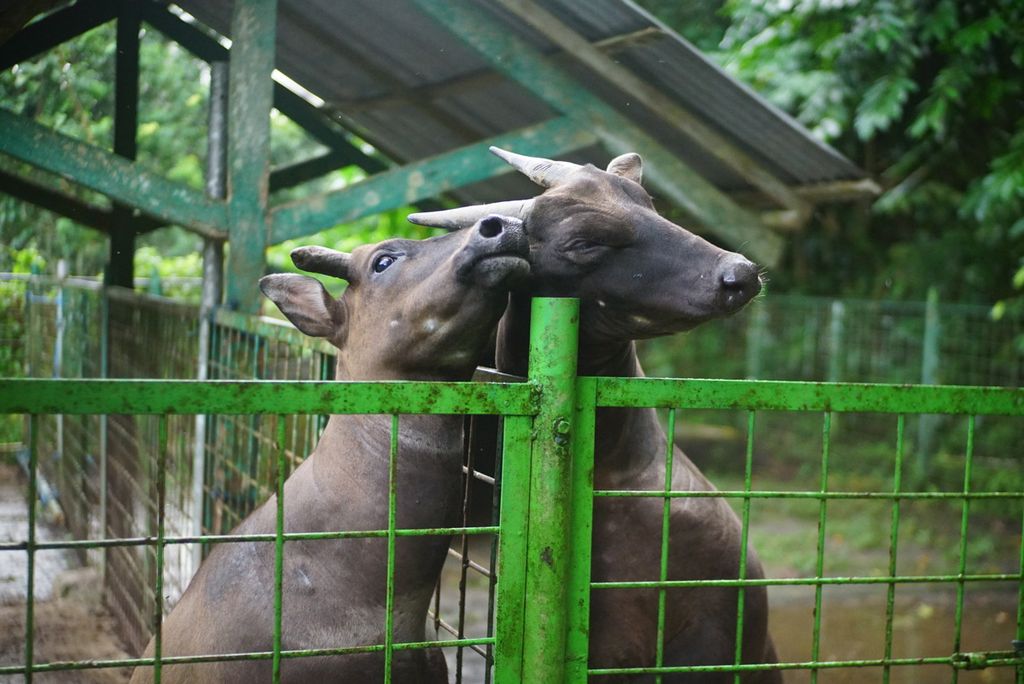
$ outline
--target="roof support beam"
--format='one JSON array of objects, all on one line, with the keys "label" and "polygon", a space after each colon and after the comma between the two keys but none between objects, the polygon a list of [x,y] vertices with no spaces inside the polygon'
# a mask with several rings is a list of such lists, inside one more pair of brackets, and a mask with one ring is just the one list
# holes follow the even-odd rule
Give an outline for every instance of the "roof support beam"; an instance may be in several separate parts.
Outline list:
[{"label": "roof support beam", "polygon": [[[4,193],[71,220],[85,227],[104,232],[109,232],[111,228],[111,213],[109,209],[85,201],[61,191],[20,177],[0,169],[0,193]],[[164,222],[146,215],[136,217],[136,230],[139,235],[165,226]]]},{"label": "roof support beam", "polygon": [[349,165],[349,162],[345,154],[332,150],[324,154],[289,165],[272,169],[269,181],[269,191],[273,193],[280,190],[292,187],[322,176],[330,172]]},{"label": "roof support beam", "polygon": [[[340,165],[354,164],[371,173],[387,168],[387,164],[380,159],[367,155],[352,144],[345,134],[330,122],[326,114],[296,94],[276,82],[273,87],[273,105],[319,142],[345,156],[345,163]],[[229,61],[229,50],[198,28],[184,21],[159,4],[147,1],[140,4],[144,20],[168,38],[176,42],[195,56],[207,62]]]},{"label": "roof support beam", "polygon": [[55,12],[23,28],[0,46],[0,71],[7,70],[15,64],[32,58],[113,19],[116,15],[116,4],[111,0],[80,0],[74,4]]},{"label": "roof support beam", "polygon": [[784,245],[783,239],[763,225],[758,218],[737,205],[705,179],[673,155],[664,151],[658,142],[537,52],[530,44],[502,28],[484,8],[472,3],[451,4],[442,0],[414,0],[415,4],[463,41],[474,48],[498,70],[527,88],[550,106],[572,118],[579,128],[594,131],[613,154],[636,150],[646,159],[645,174],[660,191],[704,226],[709,231],[743,249],[760,262],[770,266],[778,262]]},{"label": "roof support beam", "polygon": [[[485,67],[477,71],[457,76],[445,81],[429,83],[381,95],[358,99],[330,101],[329,106],[341,109],[348,113],[405,106],[412,101],[423,101],[440,99],[479,89],[499,81],[504,77],[489,68]],[[646,43],[665,38],[665,33],[658,28],[648,27],[631,33],[615,36],[592,43],[592,47],[607,56]],[[571,55],[565,52],[556,52],[546,56],[561,64],[571,59]]]},{"label": "roof support beam", "polygon": [[569,54],[659,116],[666,122],[784,207],[802,213],[810,214],[810,205],[756,161],[686,109],[612,59],[548,11],[531,0],[498,0],[499,4],[562,48]]},{"label": "roof support beam", "polygon": [[201,193],[187,186],[168,180],[136,163],[56,132],[7,110],[0,108],[0,151],[14,158],[135,207],[166,222],[176,224],[199,234],[219,239],[226,238],[227,213],[224,204],[210,200]]},{"label": "roof support beam", "polygon": [[30,203],[72,220],[81,225],[105,232],[110,230],[110,214],[108,210],[83,201],[64,193],[27,180],[0,169],[0,192]]},{"label": "roof support beam", "polygon": [[277,243],[370,215],[398,208],[447,191],[509,172],[509,166],[486,152],[491,145],[511,148],[526,155],[563,154],[596,143],[597,139],[591,132],[567,118],[558,118],[507,134],[502,135],[398,168],[375,175],[341,190],[279,207],[272,212],[270,243]]},{"label": "roof support beam", "polygon": [[[333,151],[341,161],[334,168],[350,165],[358,166],[368,173],[374,173],[389,168],[389,163],[377,156],[368,155],[351,142],[344,131],[340,130],[332,121],[330,113],[315,106],[279,83],[273,83],[273,103],[275,108],[303,129],[313,138]],[[203,31],[168,11],[164,5],[149,1],[142,1],[139,5],[144,21],[168,38],[174,41],[198,58],[210,63],[229,60],[229,50]],[[419,206],[424,210],[439,209],[443,207],[432,201],[422,201]],[[271,190],[275,188],[271,177]]]},{"label": "roof support beam", "polygon": [[261,307],[257,282],[265,270],[265,253],[268,237],[268,191],[270,148],[270,117],[273,95],[272,75],[275,55],[277,0],[250,0],[233,4],[232,27],[233,44],[230,53],[228,139],[228,203],[230,252],[228,257],[226,303],[230,308],[247,313],[256,313]]},{"label": "roof support beam", "polygon": [[[116,32],[114,133],[113,152],[131,162],[136,161],[137,149],[140,42],[139,37],[141,25],[137,5],[131,0],[117,0],[119,7]],[[104,272],[104,284],[132,288],[134,283],[135,219],[132,208],[116,201],[112,209],[108,259]]]}]

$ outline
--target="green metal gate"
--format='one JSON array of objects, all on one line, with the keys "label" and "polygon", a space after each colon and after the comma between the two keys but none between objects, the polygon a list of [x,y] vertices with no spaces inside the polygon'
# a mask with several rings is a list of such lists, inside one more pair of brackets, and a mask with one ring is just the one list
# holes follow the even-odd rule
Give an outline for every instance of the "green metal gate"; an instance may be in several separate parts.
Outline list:
[{"label": "green metal gate", "polygon": [[[276,545],[274,649],[269,652],[229,656],[271,660],[279,673],[281,660],[317,655],[380,651],[388,664],[396,650],[454,646],[493,647],[495,682],[599,681],[613,675],[661,676],[686,671],[741,672],[769,667],[801,671],[815,681],[827,671],[850,667],[887,682],[901,671],[926,667],[928,680],[960,680],[963,670],[985,669],[1024,682],[1024,543],[1014,540],[1020,562],[1013,572],[973,573],[968,565],[969,512],[983,501],[1021,512],[1024,491],[977,491],[972,484],[976,443],[986,421],[999,415],[1024,422],[1024,391],[1017,389],[577,377],[575,363],[577,302],[551,299],[535,301],[530,374],[526,383],[373,383],[138,380],[0,380],[0,413],[27,414],[29,454],[28,499],[37,500],[38,428],[43,416],[154,415],[157,445],[151,474],[156,497],[154,534],[110,537],[76,533],[76,540],[45,542],[36,539],[35,507],[30,505],[28,538],[0,545],[0,553],[24,553],[28,568],[28,597],[32,597],[35,554],[50,549],[151,549],[154,556],[151,624],[158,646],[152,659],[41,663],[34,658],[33,600],[27,602],[24,659],[19,664],[0,666],[0,676],[105,667],[152,666],[155,672],[172,663],[221,660],[226,657],[163,657],[159,646],[165,559],[168,549],[252,539]],[[286,448],[291,416],[331,413],[392,414],[391,473],[399,466],[396,435],[404,414],[492,414],[504,417],[500,516],[496,525],[424,530],[395,529],[394,501],[404,493],[390,489],[391,514],[387,528],[368,532],[283,533],[282,485],[290,469]],[[282,555],[292,540],[380,537],[388,540],[390,568],[397,537],[428,534],[498,534],[494,631],[485,637],[418,643],[394,643],[389,620],[385,643],[314,651],[283,651],[280,629]],[[663,527],[662,562],[658,581],[590,582],[592,504],[598,497],[655,498],[667,505],[674,497],[719,496],[738,502],[746,540],[754,505],[761,501],[787,499],[816,501],[819,510],[815,577],[718,580],[670,580],[666,578],[667,524]],[[815,595],[810,658],[771,665],[731,664],[688,668],[662,667],[660,642],[655,666],[588,670],[588,607],[592,592],[612,589],[665,592],[680,586],[725,585],[743,588],[757,585],[809,587]],[[175,417],[193,413],[261,418],[273,424],[275,460],[269,467],[278,486],[277,534],[255,536],[168,534],[167,455],[175,441]],[[693,410],[739,410],[746,414],[745,478],[743,488],[716,492],[593,490],[595,412],[601,407],[650,407],[666,410],[670,436],[681,413]],[[754,436],[762,416],[775,412],[820,417],[820,488],[803,491],[767,491],[753,487]],[[834,585],[884,586],[887,599],[882,652],[870,659],[830,660],[821,653],[822,593]],[[893,415],[892,487],[885,491],[835,491],[828,486],[835,425],[863,413]],[[887,568],[872,576],[837,576],[827,573],[826,533],[830,508],[845,500],[879,501],[891,509]],[[916,574],[898,571],[900,511],[914,502],[935,500],[959,506],[959,563],[954,573]],[[904,485],[910,465],[904,453],[906,417],[942,413],[963,422],[963,485],[950,492]],[[925,645],[941,654],[896,655],[893,644],[897,592],[915,583],[951,587],[956,593],[956,616],[950,644]],[[1005,641],[976,651],[966,651],[962,623],[965,591],[977,583],[994,583],[1017,594],[1015,616],[1005,627]],[[387,616],[391,615],[392,591],[389,583]],[[1002,446],[1019,452],[1020,442]]]}]

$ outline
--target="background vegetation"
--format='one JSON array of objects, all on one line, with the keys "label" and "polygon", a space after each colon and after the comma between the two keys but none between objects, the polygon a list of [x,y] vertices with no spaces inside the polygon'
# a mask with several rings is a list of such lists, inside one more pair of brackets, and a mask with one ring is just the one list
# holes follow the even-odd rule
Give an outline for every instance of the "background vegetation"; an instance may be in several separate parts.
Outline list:
[{"label": "background vegetation", "polygon": [[1011,0],[968,2],[951,0],[700,0],[683,4],[667,0],[639,0],[641,4],[707,52],[719,64],[857,163],[880,182],[885,192],[875,203],[828,207],[819,212],[807,233],[791,243],[784,266],[772,271],[772,289],[813,294],[923,299],[929,286],[939,286],[942,300],[996,304],[995,315],[1024,310],[1024,66],[1024,4]]}]

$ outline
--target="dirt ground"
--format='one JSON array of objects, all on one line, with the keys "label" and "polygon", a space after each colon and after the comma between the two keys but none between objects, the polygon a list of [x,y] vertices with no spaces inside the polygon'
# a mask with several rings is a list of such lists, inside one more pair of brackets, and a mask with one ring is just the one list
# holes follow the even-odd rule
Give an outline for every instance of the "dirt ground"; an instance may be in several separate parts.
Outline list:
[{"label": "dirt ground", "polygon": [[[120,659],[128,657],[116,636],[112,620],[98,602],[99,585],[96,572],[79,568],[73,553],[62,551],[37,552],[35,560],[34,661],[38,663],[59,661],[101,659]],[[26,554],[22,551],[0,552],[0,666],[25,663],[26,580],[27,570]],[[27,538],[27,508],[25,504],[25,481],[16,465],[0,464],[0,541],[22,541]],[[78,682],[104,684],[127,682],[131,672],[125,669],[97,669],[35,674],[34,682]],[[39,516],[36,532],[38,540],[58,539],[65,533],[56,526],[48,523],[45,516]],[[0,684],[23,682],[22,675],[0,676]]]},{"label": "dirt ground", "polygon": [[[36,603],[34,619],[34,660],[38,662],[71,661],[94,659],[121,659],[129,657],[116,637],[112,618],[103,609],[90,607],[74,600],[54,600]],[[25,621],[25,602],[0,607],[0,666],[24,663]],[[34,674],[33,682],[56,683],[120,684],[128,681],[131,673],[126,667],[97,669]],[[0,676],[0,682],[11,683],[23,681],[23,676]]]}]

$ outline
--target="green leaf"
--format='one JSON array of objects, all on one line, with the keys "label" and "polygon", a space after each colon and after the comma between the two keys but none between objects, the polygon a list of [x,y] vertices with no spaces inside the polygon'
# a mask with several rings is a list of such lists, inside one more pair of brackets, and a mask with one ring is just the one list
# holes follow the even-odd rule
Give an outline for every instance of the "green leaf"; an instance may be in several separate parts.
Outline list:
[{"label": "green leaf", "polygon": [[867,140],[871,138],[878,132],[887,130],[901,115],[909,94],[917,89],[917,84],[907,77],[886,75],[876,81],[869,87],[857,108],[854,125],[860,139]]},{"label": "green leaf", "polygon": [[953,44],[958,50],[969,53],[979,48],[989,46],[994,37],[1002,33],[1008,27],[1000,14],[993,13],[960,29],[953,37]]}]

